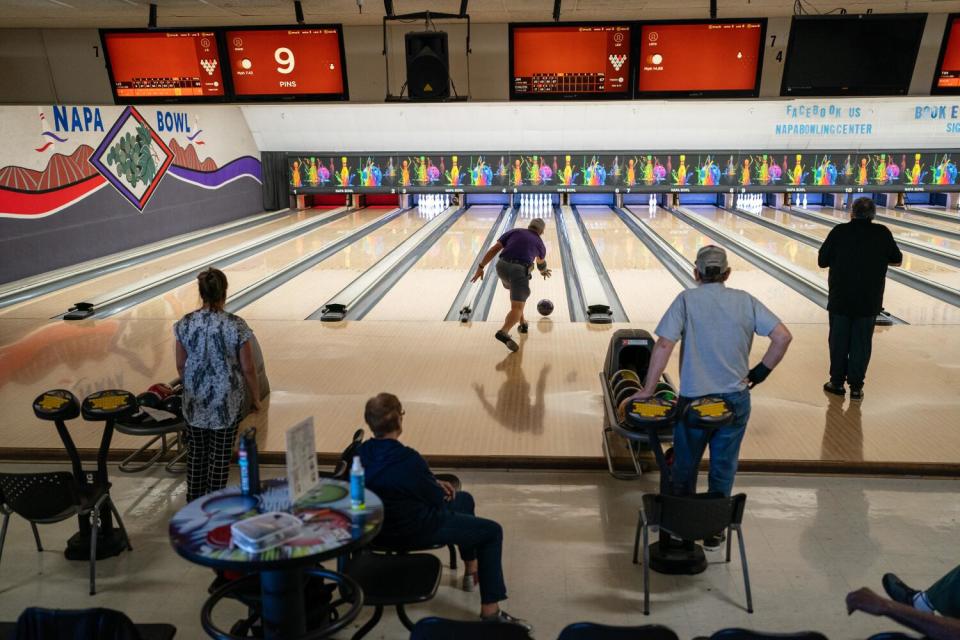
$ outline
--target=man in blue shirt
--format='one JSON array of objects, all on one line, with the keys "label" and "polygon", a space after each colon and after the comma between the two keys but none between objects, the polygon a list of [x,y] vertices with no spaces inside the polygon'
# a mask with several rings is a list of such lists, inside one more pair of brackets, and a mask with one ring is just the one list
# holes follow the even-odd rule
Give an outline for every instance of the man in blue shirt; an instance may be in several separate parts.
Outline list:
[{"label": "man in blue shirt", "polygon": [[[681,403],[704,396],[719,396],[726,400],[734,414],[733,424],[711,431],[688,427],[681,417],[674,430],[675,459],[672,472],[673,490],[679,495],[695,492],[699,464],[708,444],[710,448],[709,491],[731,496],[740,447],[750,413],[750,388],[764,380],[784,356],[792,337],[785,325],[761,303],[745,291],[725,288],[730,272],[725,249],[709,244],[697,252],[694,273],[699,286],[681,292],[667,310],[655,331],[658,336],[647,371],[643,389],[620,406],[621,416],[628,402],[646,400],[652,396],[677,342],[682,340],[679,395]],[[748,361],[754,334],[769,337],[771,342],[760,363],[750,369]],[[707,547],[720,544],[718,540],[704,542]]]},{"label": "man in blue shirt", "polygon": [[383,527],[377,538],[377,543],[401,549],[421,549],[439,545],[457,545],[465,565],[463,589],[470,592],[479,588],[481,599],[481,620],[519,624],[531,631],[529,624],[508,614],[499,607],[499,602],[507,598],[502,566],[503,530],[497,522],[476,516],[474,499],[468,492],[456,491],[452,484],[436,479],[425,459],[415,450],[400,443],[404,411],[399,399],[393,394],[381,393],[366,402],[364,417],[374,436],[359,447],[358,452],[365,471],[366,485],[383,500],[385,514]]},{"label": "man in blue shirt", "polygon": [[483,279],[485,266],[499,254],[496,266],[496,272],[504,287],[510,291],[511,307],[500,330],[495,335],[496,339],[502,342],[514,353],[520,347],[511,337],[509,333],[513,326],[517,324],[519,333],[528,333],[528,324],[524,316],[525,304],[531,293],[529,283],[534,263],[544,279],[549,278],[552,274],[545,260],[546,249],[542,239],[546,223],[540,218],[534,218],[526,229],[513,229],[504,233],[483,257],[471,282]]}]

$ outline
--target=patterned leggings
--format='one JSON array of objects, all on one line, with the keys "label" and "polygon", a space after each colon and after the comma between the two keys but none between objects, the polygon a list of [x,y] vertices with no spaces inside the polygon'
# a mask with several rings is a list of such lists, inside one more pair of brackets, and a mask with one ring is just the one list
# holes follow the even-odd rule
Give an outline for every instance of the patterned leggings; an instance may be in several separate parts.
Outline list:
[{"label": "patterned leggings", "polygon": [[218,429],[197,428],[187,425],[185,430],[186,442],[188,447],[187,484],[187,501],[190,502],[207,494],[224,488],[227,484],[234,442],[238,428],[236,424],[230,427]]}]

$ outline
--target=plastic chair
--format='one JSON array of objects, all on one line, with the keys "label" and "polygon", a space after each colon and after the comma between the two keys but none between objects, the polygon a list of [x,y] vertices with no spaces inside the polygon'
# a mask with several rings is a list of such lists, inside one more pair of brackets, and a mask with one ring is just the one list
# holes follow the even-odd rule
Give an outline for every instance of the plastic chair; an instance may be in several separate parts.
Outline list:
[{"label": "plastic chair", "polygon": [[364,606],[374,606],[374,615],[352,636],[353,640],[358,640],[368,634],[379,622],[386,606],[394,606],[400,620],[407,629],[413,630],[414,624],[407,615],[405,606],[431,600],[436,594],[442,574],[442,564],[435,556],[428,554],[413,554],[389,555],[367,552],[359,554],[346,563],[345,574],[355,580],[363,591]]},{"label": "plastic chair", "polygon": [[332,472],[319,472],[320,477],[335,479],[345,481],[349,479],[349,474],[353,459],[357,454],[357,450],[363,441],[364,433],[363,429],[357,429],[354,433],[349,444],[343,451]]},{"label": "plastic chair", "polygon": [[745,507],[746,494],[739,494],[729,497],[706,494],[679,497],[657,494],[644,494],[635,538],[633,562],[637,564],[641,533],[643,540],[643,562],[644,614],[649,616],[649,528],[655,526],[683,540],[701,540],[726,530],[726,562],[730,562],[731,554],[732,532],[736,530],[743,572],[748,613],[753,613],[752,599],[745,548],[741,525]]},{"label": "plastic chair", "polygon": [[611,626],[588,622],[582,622],[569,625],[561,631],[558,640],[679,640],[677,635],[670,628],[660,625],[630,626]]},{"label": "plastic chair", "polygon": [[90,594],[95,595],[96,562],[99,521],[97,515],[104,504],[109,508],[116,520],[127,548],[133,550],[119,513],[109,496],[109,484],[98,483],[81,487],[70,472],[50,472],[45,473],[12,474],[0,473],[0,511],[3,515],[3,523],[0,532],[0,554],[1,558],[10,516],[15,513],[30,522],[38,552],[43,550],[36,524],[51,524],[66,520],[74,516],[89,517],[91,526],[90,549]]},{"label": "plastic chair", "polygon": [[20,615],[13,632],[7,636],[11,640],[170,640],[176,635],[176,627],[168,624],[135,624],[123,613],[115,610],[100,608],[81,610],[57,610],[32,607],[27,609]]},{"label": "plastic chair", "polygon": [[429,617],[421,620],[415,625],[410,636],[410,640],[489,640],[494,638],[498,640],[532,640],[524,627],[515,624],[478,621],[457,621],[434,617]]},{"label": "plastic chair", "polygon": [[789,633],[767,633],[737,628],[730,628],[718,631],[710,636],[710,640],[828,640],[826,636],[818,632],[812,631],[808,631]]}]

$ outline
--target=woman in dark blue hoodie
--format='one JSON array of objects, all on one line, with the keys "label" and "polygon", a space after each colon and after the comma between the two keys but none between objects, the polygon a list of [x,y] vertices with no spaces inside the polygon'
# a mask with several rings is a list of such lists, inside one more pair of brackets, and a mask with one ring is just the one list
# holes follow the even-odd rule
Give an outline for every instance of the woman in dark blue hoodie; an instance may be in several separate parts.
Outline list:
[{"label": "woman in dark blue hoodie", "polygon": [[463,588],[468,591],[481,590],[481,618],[485,620],[520,624],[531,630],[530,625],[509,615],[498,606],[507,597],[502,568],[502,527],[496,522],[475,516],[475,503],[470,493],[455,490],[451,484],[435,478],[424,458],[415,450],[400,443],[404,411],[398,398],[393,394],[381,393],[366,402],[364,417],[374,436],[359,447],[359,454],[365,471],[366,486],[379,495],[385,505],[385,518],[383,528],[377,539],[378,544],[398,548],[420,549],[440,545],[457,545],[465,565]]}]

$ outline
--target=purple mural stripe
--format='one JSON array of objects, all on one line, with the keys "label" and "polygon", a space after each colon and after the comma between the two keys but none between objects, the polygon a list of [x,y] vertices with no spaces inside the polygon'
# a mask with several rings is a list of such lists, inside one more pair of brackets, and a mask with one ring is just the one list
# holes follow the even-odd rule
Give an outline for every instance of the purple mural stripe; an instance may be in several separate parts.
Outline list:
[{"label": "purple mural stripe", "polygon": [[63,143],[63,142],[67,142],[68,138],[63,138],[59,137],[51,132],[47,131],[43,131],[42,135],[52,138],[57,141]]},{"label": "purple mural stripe", "polygon": [[175,165],[170,166],[169,172],[181,178],[209,187],[216,188],[242,175],[249,175],[262,182],[262,174],[259,160],[250,156],[245,156],[234,160],[219,169],[208,172],[195,170]]},{"label": "purple mural stripe", "polygon": [[200,135],[203,131],[202,129],[196,131],[193,135],[189,135],[188,134],[187,139],[192,142],[196,137]]}]

